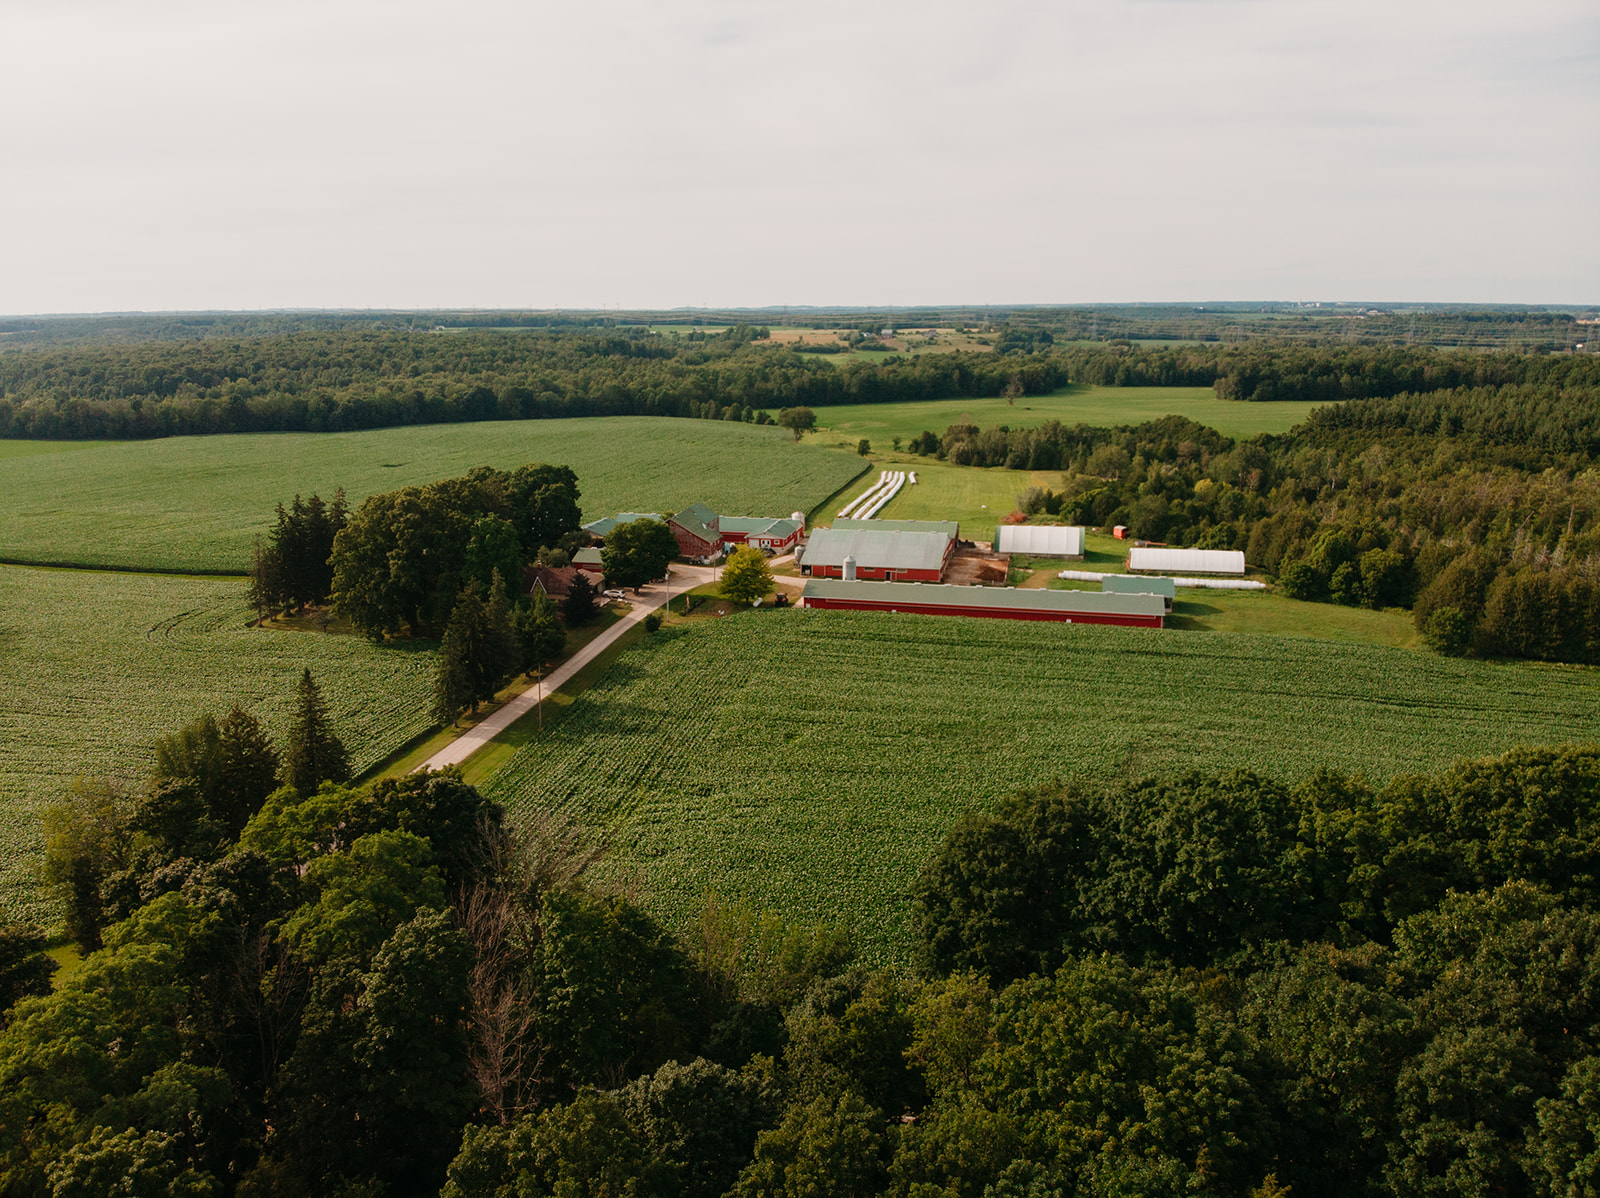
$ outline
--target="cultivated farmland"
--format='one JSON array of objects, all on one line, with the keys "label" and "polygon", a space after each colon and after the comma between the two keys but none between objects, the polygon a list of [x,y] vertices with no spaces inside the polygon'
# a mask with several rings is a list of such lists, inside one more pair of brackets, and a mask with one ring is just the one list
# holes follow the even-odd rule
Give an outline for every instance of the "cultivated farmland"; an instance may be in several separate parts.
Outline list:
[{"label": "cultivated farmland", "polygon": [[174,438],[102,445],[77,451],[0,459],[0,560],[194,572],[243,571],[248,565],[251,539],[271,524],[273,506],[298,492],[328,495],[342,484],[353,503],[371,493],[458,476],[479,465],[507,468],[538,461],[570,465],[578,475],[584,511],[592,517],[623,510],[678,510],[697,500],[729,514],[786,516],[794,510],[808,511],[867,467],[860,457],[794,441],[785,430],[739,423],[639,417],[457,424],[328,434],[266,434]]},{"label": "cultivated farmland", "polygon": [[1091,782],[1135,775],[1247,767],[1292,781],[1323,767],[1366,772],[1374,781],[1516,746],[1595,739],[1600,711],[1600,674],[1593,670],[1468,662],[1373,646],[1294,639],[924,617],[795,611],[746,614],[658,639],[621,657],[601,684],[577,699],[557,726],[530,744],[485,786],[515,811],[555,809],[615,832],[614,872],[639,875],[650,901],[672,923],[687,919],[709,890],[742,894],[794,916],[832,918],[846,923],[872,958],[904,959],[908,947],[906,895],[921,864],[955,817],[1010,790],[1058,779]]},{"label": "cultivated farmland", "polygon": [[908,441],[927,429],[941,434],[952,424],[969,422],[985,428],[1003,425],[1012,428],[1031,428],[1056,419],[1069,426],[1081,423],[1099,427],[1134,425],[1169,415],[1181,415],[1235,438],[1265,433],[1283,433],[1304,420],[1316,404],[1299,402],[1247,403],[1218,399],[1211,387],[1115,387],[1073,384],[1044,395],[1023,396],[1010,403],[999,397],[948,399],[912,402],[817,407],[820,441],[853,448],[859,438],[868,438],[877,452],[889,451],[894,435]]},{"label": "cultivated farmland", "polygon": [[76,776],[112,775],[134,783],[146,775],[153,738],[204,712],[220,714],[235,702],[258,715],[276,739],[285,731],[292,689],[302,668],[311,667],[357,769],[366,768],[427,727],[433,656],[427,648],[380,648],[353,636],[249,630],[240,580],[207,580],[0,567],[0,709],[6,713],[4,756],[0,758],[0,905],[9,915],[48,918],[33,875],[40,841],[40,812]]}]

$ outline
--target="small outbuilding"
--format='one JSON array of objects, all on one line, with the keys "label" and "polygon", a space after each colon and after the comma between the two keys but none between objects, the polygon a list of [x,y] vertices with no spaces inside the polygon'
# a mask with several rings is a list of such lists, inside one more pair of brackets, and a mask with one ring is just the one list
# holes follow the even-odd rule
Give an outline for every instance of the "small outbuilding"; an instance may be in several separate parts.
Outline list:
[{"label": "small outbuilding", "polygon": [[571,558],[572,567],[590,574],[603,575],[604,570],[600,548],[588,547],[576,551]]},{"label": "small outbuilding", "polygon": [[582,530],[594,537],[603,540],[616,526],[642,520],[652,520],[665,523],[669,517],[662,514],[650,513],[624,512],[614,517],[601,518],[582,525]]},{"label": "small outbuilding", "polygon": [[1213,575],[1243,577],[1246,572],[1245,554],[1241,551],[1232,550],[1160,548],[1136,546],[1130,549],[1127,566],[1130,572]]},{"label": "small outbuilding", "polygon": [[802,589],[802,604],[807,608],[957,616],[1163,628],[1166,610],[1161,596],[1150,594],[1121,594],[1087,591],[960,586],[894,582],[867,582],[812,578]]},{"label": "small outbuilding", "polygon": [[997,553],[1043,558],[1082,559],[1085,555],[1085,529],[1078,526],[1001,525],[996,528],[992,548]]}]

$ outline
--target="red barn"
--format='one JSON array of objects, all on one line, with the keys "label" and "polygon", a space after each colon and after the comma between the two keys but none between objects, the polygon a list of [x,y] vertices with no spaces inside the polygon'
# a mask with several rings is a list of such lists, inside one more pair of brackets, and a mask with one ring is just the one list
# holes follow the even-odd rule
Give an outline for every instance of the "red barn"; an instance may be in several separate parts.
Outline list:
[{"label": "red barn", "polygon": [[814,579],[806,583],[801,598],[806,608],[942,615],[1164,628],[1165,606],[1162,596],[1150,594],[1118,594],[1088,591],[1030,589]]},{"label": "red barn", "polygon": [[668,524],[678,543],[681,555],[692,560],[706,560],[720,554],[722,542],[718,515],[702,504],[696,503],[670,518]]}]

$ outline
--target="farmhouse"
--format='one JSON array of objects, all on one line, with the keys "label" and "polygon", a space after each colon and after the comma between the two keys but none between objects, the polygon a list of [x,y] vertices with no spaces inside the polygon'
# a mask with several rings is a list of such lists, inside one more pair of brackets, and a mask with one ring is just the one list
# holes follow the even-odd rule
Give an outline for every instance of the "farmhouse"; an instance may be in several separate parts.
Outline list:
[{"label": "farmhouse", "polygon": [[625,512],[613,517],[606,517],[583,524],[582,529],[593,537],[603,540],[616,526],[640,520],[652,520],[665,523],[669,517],[662,514],[649,513]]},{"label": "farmhouse", "polygon": [[1128,571],[1136,572],[1226,575],[1242,577],[1246,571],[1244,552],[1232,550],[1181,549],[1148,547],[1134,547],[1129,550]]},{"label": "farmhouse", "polygon": [[831,528],[814,530],[798,558],[802,574],[818,578],[847,578],[939,582],[956,548],[954,536],[939,532]]},{"label": "farmhouse", "polygon": [[808,608],[908,613],[1163,628],[1166,607],[1160,595],[945,585],[893,582],[865,582],[815,578],[805,584],[801,603]]},{"label": "farmhouse", "polygon": [[677,540],[681,555],[691,560],[708,561],[720,552],[722,544],[718,515],[703,504],[696,503],[669,518],[667,522]]},{"label": "farmhouse", "polygon": [[772,553],[785,553],[798,543],[804,528],[804,517],[798,513],[794,517],[779,519],[756,517],[719,517],[718,524],[722,545],[730,547],[748,544]]},{"label": "farmhouse", "polygon": [[579,550],[573,554],[571,561],[572,567],[590,574],[600,575],[604,573],[601,552],[598,548],[590,547]]},{"label": "farmhouse", "polygon": [[1105,575],[1100,579],[1102,591],[1106,593],[1127,594],[1157,594],[1164,600],[1165,610],[1170,614],[1176,594],[1176,583],[1174,579],[1166,577],[1141,577],[1125,575]]},{"label": "farmhouse", "polygon": [[1079,559],[1084,557],[1085,528],[1074,526],[1044,526],[1002,525],[996,528],[992,546],[995,553],[1016,554],[1032,557]]},{"label": "farmhouse", "polygon": [[577,567],[571,566],[556,568],[551,567],[525,566],[521,572],[523,594],[532,595],[543,593],[554,599],[564,599],[570,592],[571,586],[579,572]]}]

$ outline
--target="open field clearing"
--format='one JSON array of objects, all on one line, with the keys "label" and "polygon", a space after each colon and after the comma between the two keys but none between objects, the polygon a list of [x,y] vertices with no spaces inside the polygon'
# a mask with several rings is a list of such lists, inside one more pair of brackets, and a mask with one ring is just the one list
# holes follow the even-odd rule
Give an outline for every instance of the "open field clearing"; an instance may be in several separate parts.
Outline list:
[{"label": "open field clearing", "polygon": [[[1057,490],[1063,486],[1063,474],[1058,471],[1034,471],[954,466],[934,459],[905,454],[874,455],[874,464],[885,470],[915,471],[918,481],[916,485],[907,484],[877,515],[883,519],[954,520],[960,523],[962,538],[989,541],[996,525],[1017,506],[1017,497],[1033,484]],[[829,524],[842,503],[818,515],[818,524]],[[864,490],[871,479],[864,479],[857,491]]]},{"label": "open field clearing", "polygon": [[1182,415],[1237,439],[1263,433],[1283,433],[1303,421],[1316,403],[1247,403],[1218,399],[1210,387],[1108,387],[1074,384],[1046,395],[1021,397],[1010,405],[1000,397],[818,407],[818,442],[853,447],[860,438],[869,438],[875,451],[890,452],[895,435],[907,443],[926,429],[941,434],[952,424],[972,423],[983,429],[1001,425],[1026,429],[1056,419],[1069,426],[1080,423],[1102,427],[1134,425],[1169,415]]},{"label": "open field clearing", "polygon": [[1324,767],[1364,771],[1377,780],[1523,744],[1593,740],[1600,729],[1600,671],[1461,661],[1379,647],[1287,638],[792,610],[742,614],[651,640],[618,660],[606,677],[486,783],[487,793],[518,811],[557,810],[616,833],[611,872],[639,878],[649,902],[674,925],[697,911],[707,890],[746,896],[794,917],[828,917],[846,924],[872,959],[905,959],[909,944],[905,896],[925,858],[955,817],[1008,791],[1058,779],[1091,782],[1132,775],[1247,767],[1294,781]]},{"label": "open field clearing", "polygon": [[590,518],[623,510],[678,510],[697,500],[728,514],[787,516],[792,510],[808,511],[864,469],[861,458],[813,445],[796,444],[785,430],[736,423],[647,417],[621,417],[442,425],[329,434],[252,434],[130,442],[0,461],[0,560],[179,571],[244,571],[253,537],[269,528],[275,503],[315,491],[327,498],[342,484],[354,505],[368,494],[455,476],[481,465],[510,468],[534,461],[568,465],[578,473],[584,511]]},{"label": "open field clearing", "polygon": [[0,905],[8,914],[46,917],[33,876],[40,839],[39,813],[78,776],[112,775],[133,783],[145,776],[153,738],[208,710],[219,716],[236,702],[262,719],[276,740],[285,732],[294,686],[303,667],[312,669],[358,771],[428,728],[433,666],[431,647],[379,648],[358,637],[249,629],[240,581],[0,567],[0,709],[6,716],[4,753],[0,757]]}]

